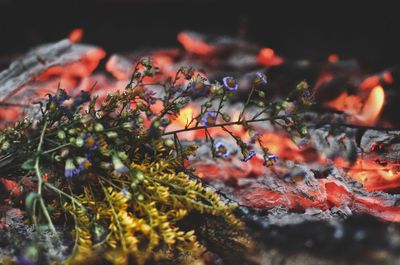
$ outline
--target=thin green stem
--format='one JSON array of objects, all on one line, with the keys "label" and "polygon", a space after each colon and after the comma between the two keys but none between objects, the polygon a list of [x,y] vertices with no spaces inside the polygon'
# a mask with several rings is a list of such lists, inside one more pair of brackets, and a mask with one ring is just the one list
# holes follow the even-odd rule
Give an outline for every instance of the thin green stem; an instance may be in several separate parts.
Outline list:
[{"label": "thin green stem", "polygon": [[51,153],[58,150],[71,145],[71,143],[67,143],[62,145],[61,145],[57,147],[47,150],[42,152],[42,154],[46,154]]},{"label": "thin green stem", "polygon": [[77,199],[70,195],[64,192],[53,185],[47,182],[43,184],[45,185],[45,186],[54,191],[57,193],[58,193],[66,197],[71,200],[71,201],[75,203],[82,208],[84,208],[84,207]]},{"label": "thin green stem", "polygon": [[245,104],[244,105],[244,106],[238,118],[239,123],[242,119],[245,111],[249,104],[253,94],[255,90],[255,86],[253,85],[250,92]]},{"label": "thin green stem", "polygon": [[48,223],[50,229],[56,236],[56,230],[53,224],[49,213],[43,199],[42,195],[42,191],[43,181],[42,174],[40,170],[40,155],[42,148],[45,132],[47,128],[48,122],[46,121],[44,125],[41,133],[39,142],[37,150],[37,156],[35,162],[35,170],[38,180],[38,192],[37,190],[38,196],[38,200],[44,216],[46,219]]}]

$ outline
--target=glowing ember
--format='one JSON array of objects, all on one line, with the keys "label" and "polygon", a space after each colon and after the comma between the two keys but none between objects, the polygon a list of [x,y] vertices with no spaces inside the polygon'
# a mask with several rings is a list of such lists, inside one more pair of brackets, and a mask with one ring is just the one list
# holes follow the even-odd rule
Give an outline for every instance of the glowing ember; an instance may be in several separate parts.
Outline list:
[{"label": "glowing ember", "polygon": [[187,51],[191,53],[204,56],[208,56],[212,55],[215,51],[215,48],[211,46],[205,42],[200,38],[192,34],[186,33],[187,32],[182,32],[178,34],[177,38],[178,40]]},{"label": "glowing ember", "polygon": [[337,110],[342,111],[352,116],[356,115],[360,112],[362,108],[362,104],[361,99],[358,95],[350,95],[346,92],[343,92],[340,96],[333,100],[326,103],[325,104],[326,106]]},{"label": "glowing ember", "polygon": [[69,35],[68,38],[71,42],[76,43],[80,42],[82,41],[84,32],[83,29],[79,28],[75,28],[77,29],[72,30]]},{"label": "glowing ember", "polygon": [[275,54],[274,50],[270,48],[264,48],[260,50],[260,51],[257,58],[258,62],[266,66],[274,66],[279,65],[283,63],[283,58]]},{"label": "glowing ember", "polygon": [[364,159],[358,158],[354,165],[350,166],[346,162],[339,159],[335,160],[336,165],[345,169],[348,168],[347,174],[359,182],[362,183],[365,188],[370,191],[383,190],[389,190],[394,189],[400,187],[400,174],[398,170],[399,165],[391,164],[383,166],[376,162],[368,159]]},{"label": "glowing ember", "polygon": [[385,71],[381,74],[373,75],[366,78],[360,83],[359,88],[362,90],[369,90],[373,88],[382,84],[392,84],[394,81],[392,73],[388,71]]},{"label": "glowing ember", "polygon": [[331,63],[335,63],[339,62],[339,56],[336,54],[332,54],[328,56],[328,61]]}]

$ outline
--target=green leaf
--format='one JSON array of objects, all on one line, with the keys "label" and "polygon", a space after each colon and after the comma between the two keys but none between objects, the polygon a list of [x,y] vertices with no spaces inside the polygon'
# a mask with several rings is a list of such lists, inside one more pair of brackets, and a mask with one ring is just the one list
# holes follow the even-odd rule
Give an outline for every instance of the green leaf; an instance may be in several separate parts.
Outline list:
[{"label": "green leaf", "polygon": [[22,164],[21,168],[22,166],[22,169],[29,170],[33,170],[34,168],[35,163],[34,159],[31,158],[27,160]]},{"label": "green leaf", "polygon": [[30,192],[25,199],[25,204],[26,210],[30,213],[34,212],[33,211],[33,207],[35,202],[38,198],[38,194],[35,192]]}]

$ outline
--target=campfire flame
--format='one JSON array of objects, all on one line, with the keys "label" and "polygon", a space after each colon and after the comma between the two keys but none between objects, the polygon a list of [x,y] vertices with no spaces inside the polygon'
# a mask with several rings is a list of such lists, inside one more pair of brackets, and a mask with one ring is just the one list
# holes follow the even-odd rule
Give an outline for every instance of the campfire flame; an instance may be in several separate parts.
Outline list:
[{"label": "campfire flame", "polygon": [[351,116],[351,120],[356,124],[362,125],[373,126],[377,124],[379,120],[380,114],[384,105],[385,97],[385,92],[382,86],[378,85],[372,89],[367,99],[363,105],[362,100],[359,95],[350,95],[346,92],[343,92],[340,96],[333,100],[328,102],[324,104],[329,107],[343,112]]},{"label": "campfire flame", "polygon": [[369,95],[366,101],[360,114],[356,116],[356,121],[361,124],[368,125],[372,126],[377,124],[382,108],[384,104],[385,97],[385,93],[383,87],[381,86],[375,86]]}]

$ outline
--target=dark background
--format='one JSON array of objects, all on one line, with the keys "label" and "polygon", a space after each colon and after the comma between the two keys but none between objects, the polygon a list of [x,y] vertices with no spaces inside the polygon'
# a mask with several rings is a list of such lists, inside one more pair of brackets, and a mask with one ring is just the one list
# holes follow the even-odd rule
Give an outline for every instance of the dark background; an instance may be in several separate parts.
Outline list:
[{"label": "dark background", "polygon": [[85,31],[84,42],[96,44],[111,52],[131,51],[137,48],[146,46],[161,47],[178,45],[175,37],[179,31],[187,29],[219,35],[244,36],[248,39],[273,48],[279,53],[291,58],[305,58],[324,61],[330,53],[338,53],[341,58],[356,58],[369,70],[378,70],[398,64],[400,56],[400,45],[399,36],[400,16],[395,1],[291,1],[287,0],[277,1],[226,1],[158,0],[78,1],[30,1],[0,0],[0,58],[6,58],[25,51],[35,45],[58,40],[67,36],[73,28],[82,27]]}]

